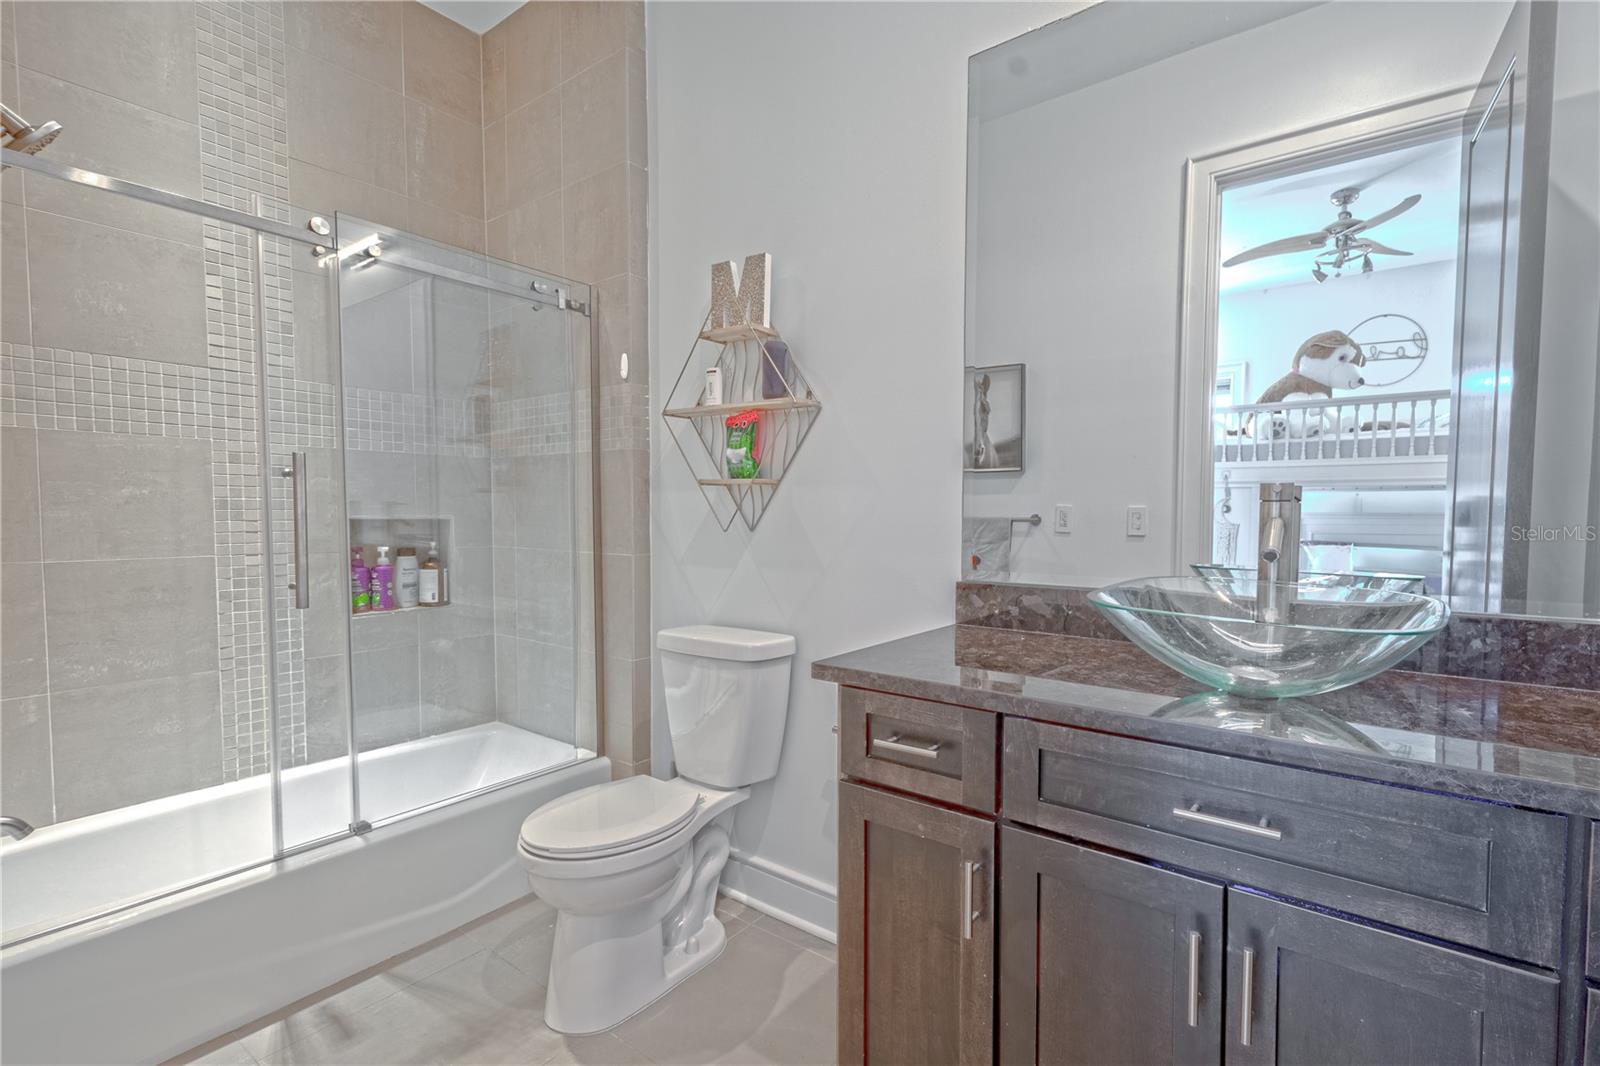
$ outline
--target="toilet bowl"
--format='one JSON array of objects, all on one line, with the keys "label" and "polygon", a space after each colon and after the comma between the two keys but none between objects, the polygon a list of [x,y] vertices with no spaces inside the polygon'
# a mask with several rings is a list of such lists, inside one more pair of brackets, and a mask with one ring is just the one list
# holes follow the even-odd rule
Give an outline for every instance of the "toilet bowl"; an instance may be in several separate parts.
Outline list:
[{"label": "toilet bowl", "polygon": [[535,893],[558,911],[544,1008],[546,1024],[558,1033],[583,1034],[609,1029],[645,1007],[719,955],[727,937],[714,912],[717,885],[729,854],[732,810],[749,796],[745,786],[774,776],[786,716],[793,637],[725,627],[699,626],[661,631],[658,637],[674,755],[683,775],[667,780],[637,776],[586,788],[552,801],[527,816],[516,849]]}]

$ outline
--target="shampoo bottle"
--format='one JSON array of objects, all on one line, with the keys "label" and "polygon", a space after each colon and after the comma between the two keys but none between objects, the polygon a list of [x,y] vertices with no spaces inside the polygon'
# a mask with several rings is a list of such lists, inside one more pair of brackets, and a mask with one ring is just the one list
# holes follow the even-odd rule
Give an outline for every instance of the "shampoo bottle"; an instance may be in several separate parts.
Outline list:
[{"label": "shampoo bottle", "polygon": [[419,603],[419,570],[416,549],[412,547],[400,547],[397,553],[395,569],[395,594],[397,606],[402,609],[417,607]]},{"label": "shampoo bottle", "polygon": [[372,580],[372,609],[384,611],[394,610],[396,606],[394,578],[394,567],[388,555],[389,546],[379,546],[377,559],[371,570]]},{"label": "shampoo bottle", "polygon": [[351,550],[351,575],[352,613],[367,613],[372,609],[371,598],[371,574],[364,561],[364,548],[355,545]]},{"label": "shampoo bottle", "polygon": [[422,606],[441,606],[448,603],[447,572],[441,564],[438,555],[437,542],[430,542],[426,559],[419,565],[419,601]]}]

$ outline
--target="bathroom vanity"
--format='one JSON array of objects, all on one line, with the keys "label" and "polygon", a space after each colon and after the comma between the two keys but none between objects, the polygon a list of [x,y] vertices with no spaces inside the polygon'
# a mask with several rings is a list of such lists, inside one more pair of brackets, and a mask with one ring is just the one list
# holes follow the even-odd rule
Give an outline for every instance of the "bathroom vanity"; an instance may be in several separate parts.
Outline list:
[{"label": "bathroom vanity", "polygon": [[839,684],[839,1050],[841,1062],[1097,1062],[1600,1063],[1600,887],[1591,878],[1595,818],[1600,817],[1600,693],[1393,671],[1351,689],[1298,701],[1247,701],[1206,692],[1123,642],[956,625],[815,663],[813,677]]}]

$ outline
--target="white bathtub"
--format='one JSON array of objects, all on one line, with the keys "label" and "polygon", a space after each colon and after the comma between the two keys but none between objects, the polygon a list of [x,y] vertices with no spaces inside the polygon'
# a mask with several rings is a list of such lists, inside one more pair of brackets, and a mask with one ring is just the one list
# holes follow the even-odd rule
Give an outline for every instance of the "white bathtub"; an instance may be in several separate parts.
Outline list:
[{"label": "white bathtub", "polygon": [[[0,911],[10,946],[0,952],[0,1059],[8,1064],[160,1061],[513,900],[528,890],[514,853],[517,827],[532,809],[565,792],[609,779],[609,763],[589,752],[497,722],[366,753],[359,758],[363,817],[378,827],[272,863],[268,781],[253,778],[42,828],[25,840],[0,844]],[[345,759],[288,770],[283,776],[284,838],[289,844],[339,832],[351,817]],[[164,891],[167,895],[16,944],[33,930],[105,908],[107,901],[148,898]],[[535,775],[458,802],[440,802],[518,775]],[[250,862],[251,868],[180,891],[172,889]]]}]

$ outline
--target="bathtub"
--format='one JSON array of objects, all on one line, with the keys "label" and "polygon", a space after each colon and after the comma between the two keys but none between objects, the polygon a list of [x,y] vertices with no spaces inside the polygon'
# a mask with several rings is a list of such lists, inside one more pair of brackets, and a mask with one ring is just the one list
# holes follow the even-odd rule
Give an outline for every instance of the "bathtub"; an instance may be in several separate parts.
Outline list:
[{"label": "bathtub", "polygon": [[[501,723],[491,723],[364,753],[359,757],[363,818],[376,828],[272,861],[269,782],[261,776],[41,828],[25,840],[0,844],[0,909],[9,946],[0,952],[0,1060],[10,1063],[158,1062],[510,902],[528,891],[514,854],[517,826],[534,808],[561,794],[609,779],[610,764],[585,750]],[[346,758],[286,770],[282,777],[284,839],[291,845],[342,831],[350,819]],[[112,900],[146,899],[113,913],[82,918]],[[78,924],[26,939],[44,925],[59,925],[65,915],[80,917]]]}]

